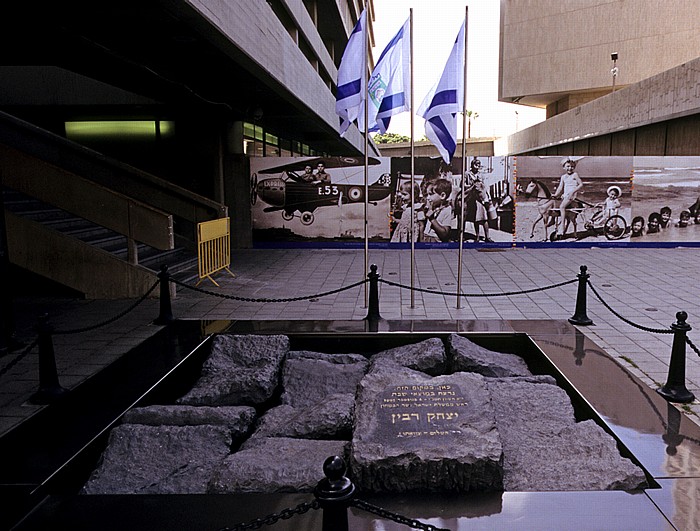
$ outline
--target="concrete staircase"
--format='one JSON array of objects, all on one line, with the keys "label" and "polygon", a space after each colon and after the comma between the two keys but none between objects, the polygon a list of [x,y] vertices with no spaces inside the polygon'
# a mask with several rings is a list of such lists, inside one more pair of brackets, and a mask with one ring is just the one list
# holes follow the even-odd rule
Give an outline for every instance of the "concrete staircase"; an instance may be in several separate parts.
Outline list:
[{"label": "concrete staircase", "polygon": [[[128,258],[127,237],[97,224],[19,192],[8,188],[2,188],[3,200],[6,211],[28,221],[38,224],[46,231],[54,231],[78,241],[83,244],[110,254],[114,257],[126,262]],[[177,247],[171,250],[162,251],[138,242],[137,247],[138,265],[155,273],[159,272],[162,265],[167,265],[172,277],[183,282],[192,282],[198,278],[197,257],[195,253],[183,247]]]}]

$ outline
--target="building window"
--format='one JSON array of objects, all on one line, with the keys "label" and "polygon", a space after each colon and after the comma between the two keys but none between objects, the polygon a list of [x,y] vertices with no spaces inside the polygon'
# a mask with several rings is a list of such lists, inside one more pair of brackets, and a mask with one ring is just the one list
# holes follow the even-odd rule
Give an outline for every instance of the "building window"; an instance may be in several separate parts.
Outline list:
[{"label": "building window", "polygon": [[148,141],[174,135],[174,122],[170,121],[148,120],[108,120],[106,121],[67,121],[64,125],[67,138],[73,141],[80,142],[95,140],[124,141]]}]

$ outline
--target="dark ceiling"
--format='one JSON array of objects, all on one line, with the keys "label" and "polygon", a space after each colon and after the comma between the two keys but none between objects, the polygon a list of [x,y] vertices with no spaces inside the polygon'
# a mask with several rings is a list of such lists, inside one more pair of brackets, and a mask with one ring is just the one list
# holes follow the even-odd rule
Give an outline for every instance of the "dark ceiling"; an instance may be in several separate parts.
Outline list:
[{"label": "dark ceiling", "polygon": [[316,149],[330,153],[347,152],[350,146],[339,138],[336,132],[283,88],[274,86],[275,81],[221,36],[203,33],[212,29],[182,1],[128,0],[119,2],[56,2],[37,5],[26,2],[3,11],[3,30],[0,34],[0,51],[5,65],[49,65],[58,66],[163,103],[167,107],[196,113],[201,116],[210,115],[219,119],[253,121],[253,110],[263,108],[263,117],[258,123],[274,134],[308,143]]}]

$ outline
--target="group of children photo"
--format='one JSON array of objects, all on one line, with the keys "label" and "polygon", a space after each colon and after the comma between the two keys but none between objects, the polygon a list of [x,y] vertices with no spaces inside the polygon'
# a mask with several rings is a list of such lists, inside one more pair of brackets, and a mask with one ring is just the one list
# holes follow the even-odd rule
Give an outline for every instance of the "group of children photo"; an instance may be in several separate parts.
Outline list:
[{"label": "group of children photo", "polygon": [[632,219],[631,232],[630,237],[635,238],[662,232],[672,227],[681,229],[686,228],[692,225],[700,225],[700,196],[698,200],[686,210],[680,212],[679,217],[676,221],[672,221],[673,210],[667,206],[662,207],[658,212],[653,212],[649,214],[647,220],[642,216],[636,216]]}]

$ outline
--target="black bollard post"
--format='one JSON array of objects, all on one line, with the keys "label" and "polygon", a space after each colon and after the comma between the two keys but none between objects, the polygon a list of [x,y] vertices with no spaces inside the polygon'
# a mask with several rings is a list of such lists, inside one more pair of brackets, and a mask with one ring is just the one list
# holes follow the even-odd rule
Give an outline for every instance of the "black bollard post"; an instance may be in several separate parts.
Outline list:
[{"label": "black bollard post", "polygon": [[344,459],[339,456],[331,456],[324,461],[323,470],[326,477],[319,482],[314,490],[314,494],[320,503],[323,510],[322,531],[348,531],[347,507],[355,493],[355,485],[345,476],[346,466]]},{"label": "black bollard post", "polygon": [[575,366],[582,366],[586,353],[584,348],[585,340],[585,335],[577,329],[575,331],[575,345],[573,353],[575,360]]},{"label": "black bollard post", "polygon": [[373,264],[370,267],[370,272],[368,276],[370,283],[369,294],[368,313],[365,319],[371,322],[376,322],[380,320],[381,316],[379,310],[379,303],[378,280],[380,276],[377,272],[377,265]]},{"label": "black bollard post", "polygon": [[579,280],[578,287],[575,311],[574,315],[568,319],[569,322],[576,325],[585,326],[593,324],[592,320],[587,316],[586,291],[587,280],[591,277],[587,272],[587,266],[583,265],[580,268],[580,272],[577,276]]},{"label": "black bollard post", "polygon": [[167,265],[162,265],[160,271],[157,276],[160,280],[160,312],[158,317],[153,323],[157,325],[166,325],[173,321],[174,319],[172,312],[170,292],[170,276]]},{"label": "black bollard post", "polygon": [[688,316],[686,312],[681,311],[676,313],[676,317],[677,321],[671,325],[674,335],[672,346],[671,357],[667,381],[665,385],[656,391],[668,401],[680,403],[687,403],[692,402],[695,398],[694,394],[686,388],[685,384],[686,334],[693,328],[685,322]]},{"label": "black bollard post", "polygon": [[68,392],[66,389],[60,386],[58,378],[52,336],[53,329],[48,322],[48,315],[44,314],[39,317],[38,330],[39,364],[39,389],[30,399],[31,403],[44,405],[52,402]]}]

